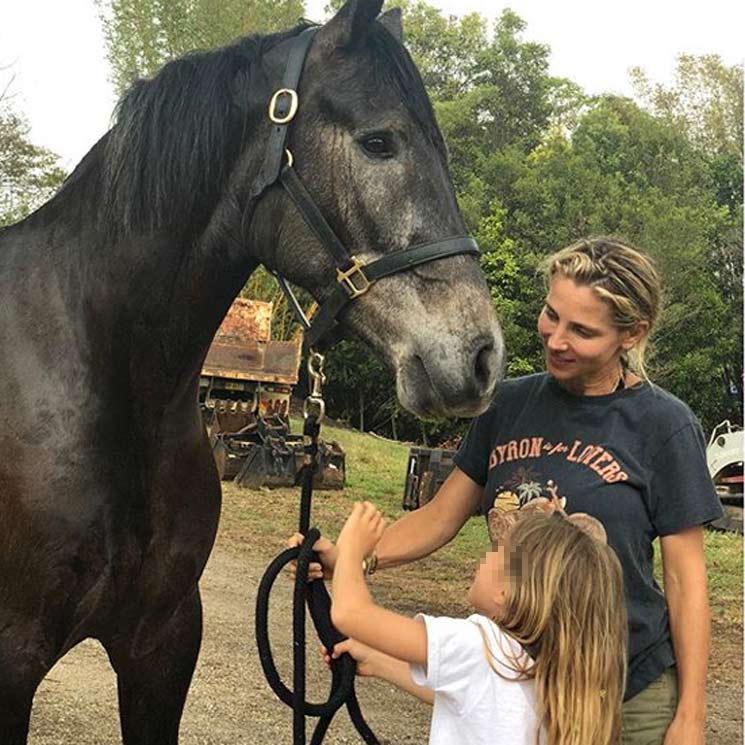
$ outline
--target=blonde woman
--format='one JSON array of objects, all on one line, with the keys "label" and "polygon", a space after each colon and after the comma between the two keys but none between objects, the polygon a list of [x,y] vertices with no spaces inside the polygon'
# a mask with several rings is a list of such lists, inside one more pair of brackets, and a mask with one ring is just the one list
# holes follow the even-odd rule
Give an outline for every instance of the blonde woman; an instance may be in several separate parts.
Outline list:
[{"label": "blonde woman", "polygon": [[482,560],[467,596],[477,613],[465,619],[420,615],[411,619],[376,605],[367,590],[361,561],[375,546],[383,532],[382,515],[369,503],[356,503],[338,539],[339,553],[333,580],[332,622],[351,638],[335,646],[331,658],[348,651],[357,661],[359,674],[380,677],[433,705],[429,745],[612,745],[619,738],[625,670],[626,624],[621,567],[613,552],[583,520],[574,521],[557,512],[536,512],[521,517],[500,537]]},{"label": "blonde woman", "polygon": [[[478,507],[512,510],[534,498],[559,493],[566,496],[566,512],[587,512],[601,521],[623,568],[629,625],[628,673],[623,714],[622,745],[704,745],[706,683],[710,630],[702,525],[720,516],[722,510],[707,471],[703,434],[695,417],[685,404],[649,381],[644,366],[644,352],[659,315],[661,287],[653,262],[639,250],[616,239],[596,238],[580,241],[552,255],[546,265],[546,300],[536,325],[545,350],[547,372],[504,382],[489,410],[475,420],[456,458],[456,468],[430,504],[401,518],[384,532],[370,564],[382,568],[408,562],[429,554],[449,542]],[[664,596],[653,575],[653,541],[659,537],[664,571]],[[326,542],[320,555],[326,577],[332,574],[336,554],[333,545]],[[321,566],[314,565],[311,572],[320,576]]]}]

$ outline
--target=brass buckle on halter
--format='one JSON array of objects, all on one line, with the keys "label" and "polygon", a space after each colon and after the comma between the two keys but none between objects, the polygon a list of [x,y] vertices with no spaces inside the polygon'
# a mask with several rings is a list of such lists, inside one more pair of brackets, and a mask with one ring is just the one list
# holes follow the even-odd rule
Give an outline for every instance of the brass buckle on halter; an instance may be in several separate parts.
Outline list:
[{"label": "brass buckle on halter", "polygon": [[[288,124],[294,117],[298,108],[298,96],[296,91],[292,89],[284,88],[276,91],[273,95],[270,101],[268,114],[271,121],[276,124]],[[277,113],[277,107],[282,96],[290,96],[290,102],[289,111],[283,117]]]},{"label": "brass buckle on halter", "polygon": [[354,256],[349,257],[353,263],[352,267],[345,271],[337,268],[337,282],[343,285],[352,300],[353,299],[365,293],[369,288],[371,283],[367,278],[362,270],[365,264]]}]

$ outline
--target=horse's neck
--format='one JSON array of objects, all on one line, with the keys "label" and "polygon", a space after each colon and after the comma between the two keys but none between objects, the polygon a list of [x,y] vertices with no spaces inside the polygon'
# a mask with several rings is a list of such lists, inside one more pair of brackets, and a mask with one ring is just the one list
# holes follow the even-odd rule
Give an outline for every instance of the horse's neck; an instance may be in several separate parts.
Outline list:
[{"label": "horse's neck", "polygon": [[81,329],[81,355],[91,360],[95,379],[116,380],[116,385],[126,385],[137,407],[157,409],[168,406],[171,399],[194,394],[202,361],[222,318],[258,263],[239,240],[210,225],[199,236],[189,235],[176,236],[168,231],[133,235],[118,239],[107,238],[83,218],[66,222],[64,205],[55,206],[55,221],[39,227],[39,249],[52,245],[52,264],[46,264],[50,283],[60,287],[60,313]]},{"label": "horse's neck", "polygon": [[[100,206],[102,141],[95,146],[58,195],[46,205],[29,224],[38,256],[28,262],[40,266],[52,256],[52,272],[63,296],[61,311],[69,313],[71,324],[81,325],[86,347],[83,354],[105,375],[107,369],[127,370],[129,393],[142,406],[166,407],[172,398],[194,393],[203,359],[214,335],[229,306],[259,262],[246,245],[250,240],[241,227],[243,218],[233,199],[220,200],[204,225],[179,235],[178,230],[138,231],[124,237],[111,238],[98,223],[96,211]],[[270,245],[272,229],[265,224],[255,244]]]},{"label": "horse's neck", "polygon": [[147,379],[155,370],[158,386],[151,386],[152,382],[135,387],[142,395],[157,398],[165,404],[169,398],[192,393],[205,355],[215,333],[230,305],[258,263],[230,244],[207,235],[195,243],[168,247],[169,260],[159,257],[145,264],[148,268],[131,278],[140,299],[139,306],[131,308],[133,346],[131,353],[137,367]]}]

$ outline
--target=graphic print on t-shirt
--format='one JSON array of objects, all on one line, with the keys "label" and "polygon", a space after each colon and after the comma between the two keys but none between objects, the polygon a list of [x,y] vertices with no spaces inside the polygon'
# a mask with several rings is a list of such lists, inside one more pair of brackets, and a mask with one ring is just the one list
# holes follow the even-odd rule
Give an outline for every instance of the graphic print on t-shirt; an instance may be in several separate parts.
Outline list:
[{"label": "graphic print on t-shirt", "polygon": [[553,442],[541,436],[531,436],[496,444],[489,455],[489,470],[509,462],[551,457],[561,458],[567,461],[585,466],[596,472],[605,482],[610,483],[628,480],[628,475],[622,468],[615,456],[603,446],[594,444],[586,444],[580,439],[575,439],[566,443],[562,441]]},{"label": "graphic print on t-shirt", "polygon": [[[571,396],[547,372],[505,381],[489,409],[474,421],[455,460],[457,466],[483,488],[482,508],[488,527],[495,497],[500,494],[504,504],[519,504],[521,496],[534,499],[536,482],[544,493],[548,481],[553,479],[561,496],[567,498],[566,511],[571,514],[585,512],[601,521],[623,568],[629,620],[629,670],[626,697],[634,696],[675,662],[664,596],[655,581],[650,541],[657,535],[670,535],[721,516],[721,508],[706,466],[706,441],[696,418],[685,404],[656,386],[646,385],[603,397]],[[517,480],[518,468],[525,469]]]},{"label": "graphic print on t-shirt", "polygon": [[566,498],[561,496],[555,482],[551,479],[545,480],[541,473],[533,468],[521,466],[517,468],[503,484],[497,487],[493,507],[503,512],[511,512],[521,508],[534,499],[542,497],[552,500],[558,500],[559,505],[563,510],[566,506]]}]

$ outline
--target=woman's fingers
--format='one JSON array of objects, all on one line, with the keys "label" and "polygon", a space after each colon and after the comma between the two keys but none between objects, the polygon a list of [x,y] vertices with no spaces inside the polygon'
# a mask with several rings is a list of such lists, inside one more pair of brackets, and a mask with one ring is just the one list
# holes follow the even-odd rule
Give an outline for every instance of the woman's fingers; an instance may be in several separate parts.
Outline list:
[{"label": "woman's fingers", "polygon": [[[307,577],[308,581],[311,581],[323,578],[323,570],[321,564],[314,562],[309,564],[308,568]],[[297,565],[295,561],[294,561],[288,564],[287,572],[294,581],[296,574]]]},{"label": "woman's fingers", "polygon": [[304,537],[301,533],[295,533],[287,539],[287,546],[291,548],[296,547],[302,545]]},{"label": "woman's fingers", "polygon": [[[319,579],[323,579],[323,569],[321,564],[317,562],[311,562],[308,567],[307,580],[312,581]],[[287,546],[290,548],[298,547],[303,544],[304,536],[299,533],[295,533],[287,539]],[[313,547],[317,550],[327,550],[329,546],[333,546],[329,540],[321,538]],[[296,574],[297,566],[297,562],[293,560],[287,566],[286,570],[288,574],[294,582]]]}]

